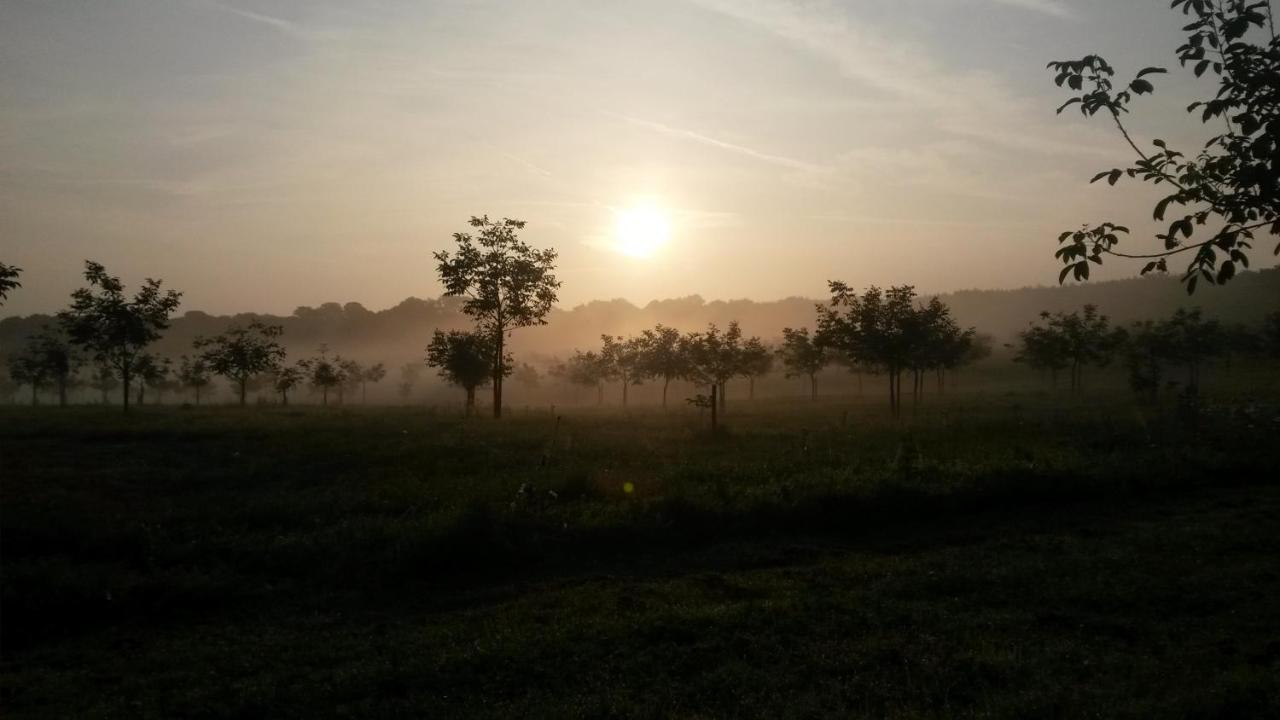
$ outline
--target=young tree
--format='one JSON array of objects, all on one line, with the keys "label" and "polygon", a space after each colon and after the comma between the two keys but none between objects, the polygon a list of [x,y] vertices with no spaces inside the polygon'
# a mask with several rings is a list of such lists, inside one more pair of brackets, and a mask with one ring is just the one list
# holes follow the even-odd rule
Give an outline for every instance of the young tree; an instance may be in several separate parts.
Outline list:
[{"label": "young tree", "polygon": [[32,385],[32,402],[36,405],[38,388],[48,383],[55,386],[60,407],[66,407],[68,399],[68,391],[82,362],[62,334],[46,326],[42,331],[28,339],[27,345],[23,353],[10,357],[10,376],[20,382]]},{"label": "young tree", "polygon": [[145,353],[136,357],[132,373],[137,380],[137,405],[141,407],[144,403],[146,389],[151,388],[161,392],[163,387],[169,376],[172,361],[166,358],[162,358],[150,353]]},{"label": "young tree", "polygon": [[[1100,172],[1092,182],[1105,178],[1112,186],[1125,176],[1170,189],[1154,206],[1154,219],[1164,221],[1171,207],[1180,207],[1167,231],[1156,236],[1164,249],[1142,255],[1117,252],[1118,237],[1129,229],[1109,222],[1060,234],[1057,256],[1064,264],[1059,281],[1071,274],[1078,280],[1088,279],[1090,263],[1102,264],[1102,255],[1149,260],[1142,272],[1166,271],[1169,256],[1192,251],[1183,279],[1192,293],[1198,281],[1225,283],[1235,275],[1238,266],[1246,268],[1255,230],[1280,236],[1280,127],[1275,110],[1280,104],[1280,42],[1277,38],[1270,2],[1245,0],[1174,0],[1171,5],[1191,17],[1187,39],[1175,52],[1182,67],[1192,66],[1196,78],[1208,73],[1217,77],[1218,91],[1207,101],[1191,103],[1187,111],[1198,114],[1202,123],[1222,123],[1226,131],[1210,139],[1193,158],[1175,150],[1162,140],[1154,139],[1151,149],[1142,150],[1122,119],[1134,97],[1155,91],[1149,76],[1167,72],[1158,66],[1142,69],[1131,82],[1116,87],[1114,68],[1103,58],[1091,54],[1079,60],[1051,62],[1048,67],[1056,72],[1055,83],[1079,92],[1058,108],[1058,113],[1075,104],[1087,118],[1099,114],[1110,117],[1137,157],[1131,166]],[[1210,234],[1192,243],[1192,237],[1199,227],[1207,227]]]},{"label": "young tree", "polygon": [[0,306],[2,306],[7,299],[9,293],[13,290],[22,286],[18,279],[22,272],[21,268],[0,263]]},{"label": "young tree", "polygon": [[628,389],[630,385],[641,385],[645,377],[641,341],[636,338],[625,338],[602,335],[602,349],[599,358],[608,368],[607,377],[621,381],[622,390],[622,407],[626,407],[628,403]]},{"label": "young tree", "polygon": [[326,354],[326,349],[322,348],[320,357],[300,360],[297,365],[303,372],[306,380],[312,389],[321,391],[322,397],[322,405],[327,407],[327,399],[330,390],[340,387],[345,380],[344,374],[339,364],[340,358],[329,359]]},{"label": "young tree", "polygon": [[513,369],[512,377],[513,381],[527,389],[532,390],[538,388],[541,380],[541,376],[537,368],[528,363],[521,363]]},{"label": "young tree", "polygon": [[418,363],[408,363],[401,366],[399,370],[399,381],[397,385],[397,392],[402,399],[408,400],[412,394],[414,388],[420,377],[422,368]]},{"label": "young tree", "polygon": [[177,376],[180,386],[193,389],[195,404],[200,405],[202,390],[211,384],[211,376],[208,366],[200,355],[193,357],[181,355]]},{"label": "young tree", "polygon": [[1052,387],[1057,388],[1057,374],[1071,365],[1067,356],[1065,338],[1054,328],[1033,323],[1027,330],[1019,332],[1014,362],[1025,364],[1032,369],[1049,373]]},{"label": "young tree", "polygon": [[101,393],[101,401],[103,405],[109,404],[109,394],[121,385],[115,372],[111,367],[103,364],[97,364],[88,385],[92,389],[96,390]]},{"label": "young tree", "polygon": [[1201,372],[1207,362],[1226,353],[1226,336],[1223,326],[1216,320],[1207,320],[1202,317],[1202,311],[1198,308],[1190,310],[1179,308],[1171,318],[1162,322],[1161,331],[1168,337],[1167,358],[1171,363],[1184,367],[1187,372],[1187,392],[1191,395],[1198,395],[1201,385]]},{"label": "young tree", "polygon": [[690,359],[679,331],[659,324],[651,330],[645,330],[640,337],[641,352],[640,356],[641,372],[648,377],[659,378],[663,380],[662,407],[666,410],[669,384],[672,380],[687,378],[690,373]]},{"label": "young tree", "polygon": [[[436,367],[441,378],[464,389],[466,396],[465,412],[469,416],[474,413],[476,389],[491,380],[491,372],[495,364],[492,355],[497,350],[490,335],[477,332],[435,330],[427,349],[427,366]],[[509,368],[509,363],[502,363],[503,368]]]},{"label": "young tree", "polygon": [[754,386],[756,379],[767,375],[772,371],[774,362],[774,352],[757,337],[751,337],[743,343],[740,359],[740,374],[748,378],[749,384],[748,400],[754,400]]},{"label": "young tree", "polygon": [[338,395],[338,404],[344,404],[346,392],[353,392],[362,385],[365,370],[361,363],[353,359],[349,360],[336,356],[335,361],[341,380],[337,387]]},{"label": "young tree", "polygon": [[731,321],[723,334],[713,322],[705,332],[688,334],[685,339],[685,351],[690,360],[690,376],[697,382],[716,385],[719,411],[723,413],[726,406],[726,383],[732,378],[742,373],[742,334],[738,321]]},{"label": "young tree", "polygon": [[[1040,313],[1044,326],[1034,325],[1020,335],[1024,347],[1015,360],[1046,368],[1054,372],[1061,368],[1070,368],[1070,389],[1073,396],[1083,389],[1083,372],[1087,365],[1106,366],[1119,346],[1117,335],[1111,330],[1107,316],[1099,314],[1095,305],[1085,305],[1082,312],[1062,313]],[[1041,356],[1051,352],[1059,354],[1061,358],[1055,359]]]},{"label": "young tree", "polygon": [[604,360],[600,355],[593,351],[576,351],[566,362],[558,363],[552,367],[551,374],[571,384],[595,389],[597,396],[597,405],[603,405],[604,397],[604,383],[613,378],[611,365]]},{"label": "young tree", "polygon": [[513,329],[546,324],[545,318],[556,301],[560,283],[554,275],[556,255],[555,249],[536,250],[519,239],[518,233],[525,225],[524,221],[508,219],[493,221],[485,216],[471,218],[470,224],[478,233],[454,233],[454,239],[458,246],[456,253],[435,252],[440,277],[448,296],[465,296],[462,310],[476,321],[478,331],[487,337],[492,345],[490,378],[493,385],[493,416],[500,419],[502,411],[502,382],[508,374],[506,341]]},{"label": "young tree", "polygon": [[888,377],[891,413],[897,418],[901,411],[901,375],[904,370],[911,368],[916,354],[919,334],[913,329],[917,319],[914,288],[910,286],[897,286],[885,291],[873,286],[860,295],[843,282],[833,281],[828,283],[833,297],[828,306],[818,305],[818,320],[817,343],[841,354],[852,362],[867,364],[882,369]]},{"label": "young tree", "polygon": [[386,377],[386,369],[383,363],[377,363],[362,369],[358,376],[361,392],[361,404],[366,404],[367,400],[367,384],[372,383],[376,384]]},{"label": "young tree", "polygon": [[790,378],[802,376],[808,378],[811,400],[816,400],[818,396],[818,382],[817,377],[820,371],[831,362],[826,348],[812,338],[807,328],[794,329],[789,327],[783,329],[783,344],[777,351],[786,369],[786,377]]},{"label": "young tree", "polygon": [[72,343],[84,348],[98,364],[110,367],[122,381],[124,410],[128,412],[130,387],[135,362],[150,344],[159,338],[168,325],[170,314],[180,305],[181,294],[174,291],[161,292],[162,281],[146,279],[142,288],[130,299],[126,298],[123,285],[118,278],[108,275],[103,265],[86,260],[85,277],[91,287],[76,290],[72,295],[72,307],[59,313],[59,318]]},{"label": "young tree", "polygon": [[254,376],[275,371],[284,360],[286,352],[277,339],[283,335],[283,327],[276,325],[266,325],[254,319],[247,327],[233,326],[223,333],[212,338],[199,338],[194,342],[195,349],[202,350],[201,357],[212,373],[224,376],[237,386],[240,407],[245,405],[249,382]]},{"label": "young tree", "polygon": [[274,373],[272,377],[272,384],[275,391],[280,394],[282,406],[289,406],[289,393],[304,381],[306,374],[301,364],[296,364],[292,366],[281,366]]}]

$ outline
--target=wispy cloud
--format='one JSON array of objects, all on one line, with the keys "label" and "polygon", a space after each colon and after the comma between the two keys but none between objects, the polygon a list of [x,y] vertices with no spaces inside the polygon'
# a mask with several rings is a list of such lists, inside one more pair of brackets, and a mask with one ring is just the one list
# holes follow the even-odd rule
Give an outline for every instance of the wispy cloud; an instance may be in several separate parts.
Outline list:
[{"label": "wispy cloud", "polygon": [[1075,18],[1073,11],[1057,0],[991,0],[996,3],[1039,12],[1059,18]]},{"label": "wispy cloud", "polygon": [[209,6],[252,22],[268,26],[287,34],[300,37],[306,34],[301,26],[287,20],[266,14],[236,7],[214,0]]},{"label": "wispy cloud", "polygon": [[749,147],[725,141],[690,130],[676,127],[653,121],[612,113],[605,113],[633,125],[650,129],[662,134],[691,141],[708,146],[717,148],[765,162],[793,169],[811,171],[820,169],[820,166],[785,156],[765,152]]}]

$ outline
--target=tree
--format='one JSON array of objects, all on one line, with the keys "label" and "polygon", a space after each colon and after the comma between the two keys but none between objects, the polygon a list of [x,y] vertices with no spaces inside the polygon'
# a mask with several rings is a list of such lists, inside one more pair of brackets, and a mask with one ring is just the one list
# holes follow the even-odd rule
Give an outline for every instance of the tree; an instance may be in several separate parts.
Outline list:
[{"label": "tree", "polygon": [[157,391],[158,402],[162,402],[162,394],[169,378],[171,367],[171,361],[167,358],[162,358],[150,353],[144,353],[136,358],[133,370],[133,374],[138,380],[137,386],[138,390],[137,403],[140,407],[144,404],[146,388],[151,388]]},{"label": "tree", "polygon": [[304,368],[299,363],[292,366],[282,366],[275,371],[271,381],[275,391],[280,394],[282,406],[288,406],[289,402],[288,395],[292,390],[303,382],[306,376]]},{"label": "tree", "polygon": [[109,394],[120,385],[115,372],[111,367],[103,364],[97,364],[93,374],[88,384],[90,388],[96,390],[101,393],[101,400],[104,405],[109,404]]},{"label": "tree", "polygon": [[183,355],[180,360],[177,376],[180,386],[192,389],[194,393],[195,405],[200,406],[201,391],[211,383],[211,375],[208,366],[203,357],[198,355],[194,357]]},{"label": "tree", "polygon": [[1188,310],[1180,308],[1168,319],[1162,322],[1161,332],[1167,337],[1166,357],[1172,363],[1184,367],[1187,373],[1186,391],[1190,395],[1198,395],[1201,385],[1201,371],[1208,361],[1224,354],[1226,350],[1226,336],[1223,326],[1216,320],[1205,320],[1199,308]]},{"label": "tree", "polygon": [[397,392],[402,399],[408,400],[416,384],[420,377],[422,368],[418,363],[408,363],[401,366],[399,370],[399,375],[400,379],[397,385]]},{"label": "tree", "polygon": [[[476,389],[492,379],[491,372],[495,364],[492,355],[497,351],[491,335],[478,332],[436,330],[427,348],[427,366],[436,367],[441,378],[464,389],[466,396],[465,412],[469,416],[474,413]],[[501,363],[504,369],[509,368],[509,363]]]},{"label": "tree", "polygon": [[1119,346],[1119,337],[1110,329],[1108,317],[1100,314],[1095,305],[1084,305],[1083,311],[1069,313],[1041,313],[1042,325],[1033,324],[1029,330],[1020,333],[1022,348],[1014,360],[1050,370],[1056,379],[1056,372],[1061,369],[1070,369],[1070,392],[1077,395],[1083,388],[1083,371],[1089,365],[1106,366]]},{"label": "tree", "polygon": [[659,324],[651,330],[645,330],[640,337],[640,364],[643,374],[648,377],[659,378],[663,380],[662,405],[666,409],[669,384],[672,380],[687,378],[690,372],[690,360],[679,331]]},{"label": "tree", "polygon": [[731,321],[723,334],[713,322],[705,332],[688,334],[685,339],[685,351],[690,360],[690,379],[705,384],[714,384],[717,389],[716,395],[719,409],[722,413],[726,406],[726,387],[728,380],[742,373],[742,334],[738,321]]},{"label": "tree", "polygon": [[[1191,67],[1196,78],[1209,73],[1217,77],[1218,91],[1209,99],[1189,105],[1188,112],[1197,113],[1202,123],[1221,122],[1226,131],[1211,138],[1201,150],[1188,157],[1157,138],[1148,151],[1139,146],[1122,120],[1135,96],[1152,93],[1155,87],[1147,77],[1168,72],[1162,67],[1145,67],[1131,82],[1117,87],[1114,68],[1103,58],[1091,54],[1079,60],[1050,62],[1048,67],[1056,73],[1055,83],[1080,93],[1059,106],[1058,113],[1074,105],[1088,118],[1101,113],[1109,117],[1138,158],[1128,167],[1103,171],[1093,178],[1114,185],[1125,176],[1169,189],[1153,208],[1154,220],[1163,222],[1171,208],[1178,207],[1166,232],[1156,234],[1164,249],[1152,253],[1128,254],[1114,250],[1127,227],[1107,222],[1060,234],[1057,256],[1064,264],[1059,282],[1071,274],[1078,280],[1088,279],[1090,263],[1101,264],[1104,255],[1147,260],[1142,272],[1165,271],[1169,257],[1186,252],[1193,253],[1182,278],[1191,293],[1199,280],[1224,284],[1249,263],[1248,257],[1255,231],[1266,229],[1272,236],[1280,235],[1280,122],[1276,122],[1276,109],[1280,104],[1280,47],[1269,1],[1233,0],[1174,0],[1171,5],[1194,20],[1183,29],[1190,34],[1176,52],[1181,67]],[[1208,227],[1208,234],[1191,241],[1197,227]]]},{"label": "tree", "polygon": [[786,369],[786,377],[790,378],[802,376],[808,378],[811,400],[816,400],[818,396],[818,373],[831,362],[826,348],[812,339],[808,328],[793,329],[788,327],[783,329],[783,344],[777,351]]},{"label": "tree", "polygon": [[22,286],[18,279],[22,272],[21,268],[0,263],[0,306],[6,301],[9,293],[13,290]]},{"label": "tree", "polygon": [[353,392],[362,385],[364,372],[364,368],[361,363],[353,359],[344,359],[340,356],[335,356],[335,363],[341,380],[337,386],[338,396],[338,404],[344,404],[346,392]]},{"label": "tree", "polygon": [[308,384],[315,390],[319,390],[322,395],[322,405],[326,407],[329,390],[340,387],[345,380],[343,372],[340,367],[338,358],[332,360],[327,357],[327,350],[322,347],[320,356],[316,358],[305,359],[298,362],[298,366],[302,371]]},{"label": "tree", "polygon": [[72,295],[72,307],[59,313],[59,318],[71,342],[85,349],[97,363],[111,368],[121,378],[124,411],[128,412],[130,387],[136,360],[152,342],[160,338],[162,330],[167,329],[170,315],[180,304],[181,294],[171,290],[163,293],[162,282],[148,278],[132,299],[125,298],[124,287],[118,278],[108,275],[103,265],[86,260],[85,277],[91,287],[76,290]]},{"label": "tree", "polygon": [[46,326],[42,331],[28,339],[26,347],[22,353],[9,358],[10,375],[15,381],[32,386],[32,404],[37,404],[39,387],[52,383],[56,388],[60,407],[66,407],[68,391],[82,362],[62,334]]},{"label": "tree", "polygon": [[901,410],[901,376],[903,371],[912,367],[918,351],[919,334],[913,331],[918,316],[914,303],[916,294],[912,286],[895,286],[886,291],[874,286],[859,295],[845,283],[833,280],[828,284],[833,297],[828,306],[819,305],[816,343],[844,355],[851,362],[862,363],[883,369],[888,379],[891,413],[898,418]]},{"label": "tree", "polygon": [[545,318],[556,301],[560,283],[554,275],[556,255],[555,249],[535,250],[518,238],[518,231],[524,228],[525,221],[509,219],[491,221],[487,216],[473,217],[469,224],[479,232],[474,236],[469,233],[455,233],[453,237],[458,246],[456,253],[440,252],[434,254],[446,295],[466,297],[462,310],[476,321],[478,331],[485,335],[492,345],[490,378],[493,385],[494,417],[500,419],[502,412],[502,381],[508,375],[506,341],[513,329],[546,324]]},{"label": "tree", "polygon": [[363,369],[359,376],[362,398],[360,403],[365,404],[367,400],[367,383],[377,383],[386,377],[386,369],[383,363],[377,363]]},{"label": "tree", "polygon": [[757,337],[752,337],[743,343],[740,358],[740,374],[748,378],[749,384],[748,400],[754,400],[754,386],[756,378],[766,376],[772,371],[774,362],[774,352]]},{"label": "tree", "polygon": [[628,403],[628,389],[630,385],[640,385],[645,377],[645,370],[642,358],[642,344],[640,339],[616,337],[605,334],[601,336],[603,345],[599,358],[607,367],[607,377],[621,381],[622,390],[622,407],[626,407]]},{"label": "tree", "polygon": [[274,372],[286,356],[285,348],[276,340],[283,335],[283,327],[276,325],[266,325],[254,319],[247,327],[233,326],[223,333],[212,338],[199,338],[194,342],[195,349],[202,350],[201,357],[212,373],[224,376],[234,383],[238,391],[239,405],[244,407],[250,379],[261,374]]},{"label": "tree", "polygon": [[1280,358],[1280,311],[1275,311],[1266,316],[1261,334],[1264,346],[1269,354],[1273,357]]},{"label": "tree", "polygon": [[604,384],[607,380],[612,379],[612,366],[603,358],[593,351],[577,351],[565,362],[553,367],[552,374],[563,379],[571,384],[587,387],[595,388],[597,392],[597,405],[602,405]]}]

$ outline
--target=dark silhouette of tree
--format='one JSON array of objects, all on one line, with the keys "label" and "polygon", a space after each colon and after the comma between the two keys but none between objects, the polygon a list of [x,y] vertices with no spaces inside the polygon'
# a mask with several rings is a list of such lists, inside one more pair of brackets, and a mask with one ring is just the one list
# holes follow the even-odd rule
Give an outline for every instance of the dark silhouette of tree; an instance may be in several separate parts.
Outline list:
[{"label": "dark silhouette of tree", "polygon": [[513,329],[546,324],[545,318],[555,304],[560,283],[554,275],[556,255],[555,249],[537,250],[518,239],[518,231],[525,226],[525,221],[506,219],[494,222],[485,217],[471,217],[470,224],[478,233],[454,233],[454,239],[459,247],[453,255],[447,252],[435,253],[439,274],[447,295],[466,297],[462,310],[476,321],[478,331],[488,337],[492,346],[490,379],[493,385],[493,416],[500,419],[502,412],[502,382],[508,374],[506,340]]},{"label": "dark silhouette of tree", "polygon": [[512,380],[529,391],[539,387],[541,378],[538,369],[528,363],[521,363],[512,371]]},{"label": "dark silhouette of tree", "polygon": [[757,337],[751,337],[743,343],[740,359],[740,374],[748,378],[748,400],[754,400],[754,386],[757,378],[766,376],[773,370],[774,360],[774,352]]},{"label": "dark silhouette of tree", "polygon": [[[1155,91],[1149,76],[1168,72],[1159,66],[1142,69],[1130,83],[1116,86],[1114,68],[1102,57],[1090,54],[1079,60],[1050,62],[1057,85],[1079,92],[1057,109],[1059,113],[1074,105],[1087,117],[1101,113],[1110,117],[1137,157],[1131,166],[1101,172],[1092,179],[1114,185],[1125,176],[1167,188],[1168,193],[1156,203],[1153,214],[1156,221],[1164,221],[1172,208],[1178,208],[1167,231],[1157,235],[1164,249],[1149,254],[1129,254],[1116,251],[1119,235],[1130,233],[1126,227],[1108,222],[1062,233],[1057,257],[1064,263],[1059,282],[1071,274],[1078,280],[1088,279],[1090,263],[1101,264],[1105,255],[1148,260],[1142,272],[1166,271],[1168,257],[1185,252],[1193,252],[1183,277],[1188,292],[1194,292],[1198,280],[1221,283],[1231,280],[1239,268],[1246,268],[1255,231],[1266,229],[1272,236],[1280,235],[1280,129],[1276,108],[1280,106],[1280,42],[1276,36],[1270,3],[1244,0],[1175,0],[1171,5],[1192,18],[1186,42],[1175,50],[1182,68],[1191,67],[1196,78],[1209,73],[1217,77],[1218,91],[1209,99],[1189,105],[1188,112],[1197,113],[1204,124],[1221,122],[1225,130],[1189,156],[1172,148],[1164,140],[1154,140],[1151,149],[1143,150],[1122,120],[1135,96]],[[1208,227],[1208,236],[1192,241],[1198,227]]]},{"label": "dark silhouette of tree", "polygon": [[405,400],[409,399],[417,382],[420,379],[422,367],[417,363],[406,363],[399,368],[399,381],[397,384],[397,392],[400,397]]},{"label": "dark silhouette of tree", "polygon": [[340,366],[340,358],[331,359],[327,357],[327,348],[322,346],[319,357],[300,360],[297,365],[303,372],[306,380],[310,387],[321,392],[322,398],[322,406],[327,406],[327,400],[330,390],[340,387],[345,380],[344,374]]},{"label": "dark silhouette of tree", "polygon": [[1162,322],[1162,331],[1169,337],[1168,358],[1173,364],[1182,366],[1187,372],[1186,392],[1190,395],[1198,395],[1201,387],[1201,374],[1204,367],[1210,360],[1222,356],[1226,351],[1226,333],[1220,322],[1203,318],[1201,309],[1197,308],[1192,310],[1178,309],[1171,318]]},{"label": "dark silhouette of tree", "polygon": [[143,353],[135,359],[133,374],[137,381],[137,406],[143,406],[145,399],[145,391],[149,388],[162,392],[164,384],[168,379],[171,367],[171,361],[151,353]]},{"label": "dark silhouette of tree", "polygon": [[11,291],[22,286],[18,279],[22,272],[21,268],[0,263],[0,306],[4,306],[3,305]]},{"label": "dark silhouette of tree", "polygon": [[[426,365],[437,368],[441,378],[464,389],[466,396],[465,412],[469,416],[474,414],[476,389],[492,380],[491,372],[496,363],[492,358],[496,348],[490,335],[477,332],[436,330],[427,348]],[[509,373],[509,363],[501,363],[503,369]]]},{"label": "dark silhouette of tree", "polygon": [[660,324],[651,330],[645,330],[640,337],[641,352],[640,363],[644,375],[663,380],[662,407],[667,408],[668,389],[672,380],[688,378],[690,368],[690,359],[682,341],[682,336],[678,330]]},{"label": "dark silhouette of tree", "polygon": [[818,328],[816,339],[819,344],[842,354],[854,362],[870,364],[882,369],[888,377],[891,412],[897,418],[901,411],[901,374],[912,366],[919,334],[914,329],[917,319],[914,288],[910,286],[897,286],[885,291],[873,286],[860,295],[843,282],[833,281],[829,283],[832,296],[829,306],[818,305]]},{"label": "dark silhouette of tree", "polygon": [[272,385],[274,389],[280,396],[282,406],[289,406],[289,393],[306,379],[305,369],[299,363],[292,366],[281,366],[274,371],[272,378]]},{"label": "dark silhouette of tree", "polygon": [[115,371],[109,366],[101,364],[94,365],[94,371],[88,384],[90,388],[101,393],[101,402],[105,405],[110,402],[109,397],[111,392],[120,386],[120,381],[117,379]]},{"label": "dark silhouette of tree", "polygon": [[723,333],[713,322],[704,332],[688,334],[685,339],[685,351],[690,360],[690,379],[700,384],[715,384],[718,407],[722,414],[726,407],[726,386],[728,381],[734,377],[742,374],[742,334],[738,321],[731,321]]},{"label": "dark silhouette of tree", "polygon": [[337,386],[338,398],[338,405],[345,404],[345,397],[347,392],[353,392],[361,386],[364,373],[364,368],[361,363],[353,359],[344,359],[340,356],[336,356],[334,361],[341,379]]},{"label": "dark silhouette of tree", "polygon": [[96,363],[112,368],[122,382],[123,408],[127,413],[134,363],[150,344],[161,337],[161,331],[167,329],[170,315],[180,304],[181,294],[174,291],[161,292],[162,282],[147,278],[142,288],[130,299],[125,296],[124,287],[118,278],[108,275],[102,265],[91,261],[86,261],[85,277],[91,287],[76,290],[72,295],[72,307],[59,313],[59,318],[72,343],[86,350]]},{"label": "dark silhouette of tree", "polygon": [[604,383],[613,377],[613,370],[611,365],[601,356],[593,351],[577,351],[566,361],[553,367],[552,374],[571,384],[587,387],[595,388],[597,392],[597,405],[603,405],[603,397]]},{"label": "dark silhouette of tree", "polygon": [[199,355],[194,357],[183,355],[180,360],[177,377],[181,386],[193,390],[195,403],[198,407],[200,404],[202,391],[211,383],[212,379],[210,370],[203,357]]},{"label": "dark silhouette of tree", "polygon": [[376,363],[364,369],[359,375],[359,379],[361,390],[361,403],[365,404],[367,400],[367,384],[372,383],[376,384],[386,377],[386,369],[383,363]]},{"label": "dark silhouette of tree", "polygon": [[826,348],[811,337],[808,328],[793,329],[788,327],[783,329],[783,342],[777,352],[783,363],[788,378],[805,377],[809,382],[809,394],[812,401],[818,398],[818,375],[831,361]]},{"label": "dark silhouette of tree", "polygon": [[60,407],[67,406],[68,391],[83,360],[74,350],[62,334],[46,326],[41,332],[29,339],[24,351],[9,358],[9,374],[15,381],[32,386],[32,405],[38,404],[38,389],[50,383],[56,388]]},{"label": "dark silhouette of tree", "polygon": [[622,389],[622,407],[628,407],[628,388],[632,385],[641,385],[645,377],[645,366],[643,360],[643,348],[642,341],[636,338],[627,338],[602,335],[602,348],[599,356],[602,363],[608,368],[606,377],[620,381]]},{"label": "dark silhouette of tree", "polygon": [[[1107,316],[1100,314],[1094,305],[1086,305],[1082,311],[1068,313],[1041,313],[1042,324],[1034,324],[1018,336],[1022,344],[1015,359],[1032,367],[1048,369],[1052,372],[1056,384],[1056,372],[1061,369],[1070,369],[1070,389],[1072,394],[1078,394],[1083,388],[1083,370],[1090,365],[1102,367],[1107,365],[1119,347],[1121,338],[1111,329]],[[1049,353],[1057,353],[1058,358],[1049,357]]]},{"label": "dark silhouette of tree", "polygon": [[201,357],[211,372],[227,378],[233,382],[237,389],[240,406],[244,407],[250,380],[258,375],[274,372],[284,360],[286,352],[278,340],[283,334],[283,327],[276,325],[267,325],[255,320],[246,327],[234,326],[214,338],[198,338],[194,344],[195,348],[202,351]]}]

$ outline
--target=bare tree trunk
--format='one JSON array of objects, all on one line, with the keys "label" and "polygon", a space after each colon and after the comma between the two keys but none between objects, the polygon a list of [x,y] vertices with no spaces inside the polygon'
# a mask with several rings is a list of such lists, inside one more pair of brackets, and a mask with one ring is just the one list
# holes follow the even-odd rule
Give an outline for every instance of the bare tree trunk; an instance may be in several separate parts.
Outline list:
[{"label": "bare tree trunk", "polygon": [[131,376],[127,368],[121,372],[123,405],[123,411],[128,412],[129,408]]},{"label": "bare tree trunk", "polygon": [[469,417],[473,415],[475,411],[476,397],[476,389],[474,386],[466,387],[466,400],[465,415]]},{"label": "bare tree trunk", "polygon": [[500,326],[496,335],[496,352],[494,360],[493,395],[493,416],[496,420],[502,417],[502,391],[504,344],[505,339],[503,330]]},{"label": "bare tree trunk", "polygon": [[628,378],[624,375],[622,378],[622,404],[623,408],[626,408],[628,404]]},{"label": "bare tree trunk", "polygon": [[667,399],[668,389],[670,378],[664,377],[664,381],[662,397],[662,406],[664,410],[667,408]]},{"label": "bare tree trunk", "polygon": [[810,387],[811,401],[816,401],[818,398],[818,387],[817,374],[813,372],[810,376]]},{"label": "bare tree trunk", "polygon": [[246,405],[247,385],[247,378],[242,378],[239,382],[239,404],[242,408]]},{"label": "bare tree trunk", "polygon": [[597,406],[602,406],[604,398],[604,384],[600,381],[597,385]]},{"label": "bare tree trunk", "polygon": [[727,392],[726,391],[727,381],[722,381],[718,383],[719,408],[722,414],[725,410]]},{"label": "bare tree trunk", "polygon": [[322,406],[327,406],[327,398],[328,386],[322,386]]},{"label": "bare tree trunk", "polygon": [[749,378],[749,401],[754,401],[754,388],[755,376],[751,375]]},{"label": "bare tree trunk", "polygon": [[39,402],[38,397],[38,387],[37,383],[33,381],[31,384],[32,394],[32,407],[38,406]]}]

